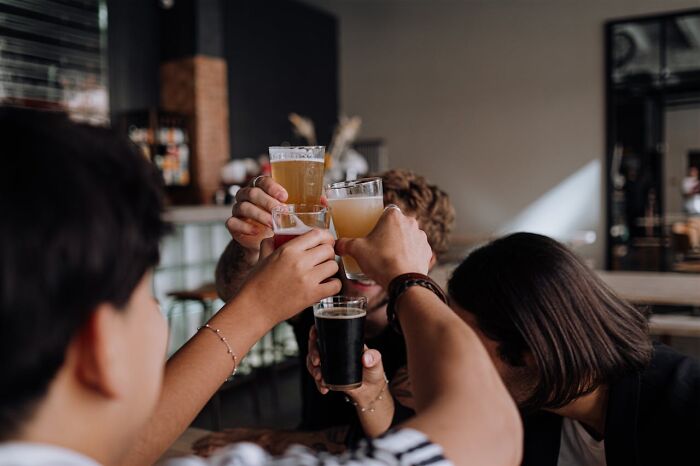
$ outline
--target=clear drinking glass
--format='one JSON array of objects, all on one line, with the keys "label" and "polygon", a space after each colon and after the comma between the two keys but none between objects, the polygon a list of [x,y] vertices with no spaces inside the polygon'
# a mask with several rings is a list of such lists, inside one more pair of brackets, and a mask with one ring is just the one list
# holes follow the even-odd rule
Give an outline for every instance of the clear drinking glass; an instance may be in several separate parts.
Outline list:
[{"label": "clear drinking glass", "polygon": [[275,249],[294,238],[309,231],[313,228],[328,229],[330,224],[330,218],[329,209],[323,205],[287,204],[273,208],[272,213],[272,217]]},{"label": "clear drinking glass", "polygon": [[[375,177],[335,183],[326,187],[325,191],[328,203],[331,208],[331,213],[336,234],[340,238],[356,238],[365,237],[374,227],[381,216],[384,208],[382,185],[382,178]],[[363,273],[356,261],[350,256],[343,256],[342,259],[346,277],[355,280],[370,280]]]},{"label": "clear drinking glass", "polygon": [[293,204],[304,204],[308,205],[319,204],[322,193],[323,187],[325,146],[301,146],[279,147],[269,147],[269,152],[273,179],[287,190],[289,196],[286,203]]}]

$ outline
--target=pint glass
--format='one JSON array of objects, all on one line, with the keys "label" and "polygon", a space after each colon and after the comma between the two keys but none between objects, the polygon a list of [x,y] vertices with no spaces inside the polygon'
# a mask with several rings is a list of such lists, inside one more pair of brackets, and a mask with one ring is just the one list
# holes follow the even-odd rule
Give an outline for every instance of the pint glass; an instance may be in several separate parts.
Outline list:
[{"label": "pint glass", "polygon": [[336,296],[324,299],[314,305],[314,318],[318,336],[318,345],[321,361],[321,368],[323,379],[327,387],[332,390],[347,390],[359,387],[362,383],[362,357],[364,342],[364,327],[367,301],[365,297],[352,297]]},{"label": "pint glass", "polygon": [[325,146],[296,146],[294,147],[269,147],[269,152],[273,179],[287,190],[289,196],[286,202],[290,204],[304,204],[311,205],[319,203],[323,187]]},{"label": "pint glass", "polygon": [[[383,201],[382,182],[381,178],[366,178],[353,181],[340,182],[332,184],[326,187],[326,194],[336,233],[339,238],[357,238],[366,236],[374,227],[383,212]],[[361,270],[355,259],[350,256],[342,256],[346,278],[360,280],[368,280]]]}]

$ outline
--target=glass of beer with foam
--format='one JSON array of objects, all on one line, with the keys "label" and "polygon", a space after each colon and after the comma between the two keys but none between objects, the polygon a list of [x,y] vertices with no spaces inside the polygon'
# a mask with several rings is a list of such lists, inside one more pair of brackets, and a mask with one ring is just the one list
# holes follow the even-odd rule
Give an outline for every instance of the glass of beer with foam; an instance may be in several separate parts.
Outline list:
[{"label": "glass of beer with foam", "polygon": [[[375,177],[335,183],[327,186],[325,190],[328,204],[331,208],[331,212],[333,223],[338,238],[357,238],[364,237],[373,229],[383,212],[384,207],[382,185],[382,178]],[[343,256],[342,259],[346,277],[355,280],[369,280],[362,272],[355,259],[350,256]]]},{"label": "glass of beer with foam", "polygon": [[325,146],[291,146],[289,147],[269,147],[269,152],[273,179],[285,188],[289,196],[286,203],[313,205],[319,203],[323,188]]},{"label": "glass of beer with foam", "polygon": [[329,212],[328,208],[322,205],[287,204],[278,206],[272,209],[272,218],[274,237],[274,245],[275,249],[290,240],[309,231],[314,228],[325,229],[329,228],[331,218]]}]

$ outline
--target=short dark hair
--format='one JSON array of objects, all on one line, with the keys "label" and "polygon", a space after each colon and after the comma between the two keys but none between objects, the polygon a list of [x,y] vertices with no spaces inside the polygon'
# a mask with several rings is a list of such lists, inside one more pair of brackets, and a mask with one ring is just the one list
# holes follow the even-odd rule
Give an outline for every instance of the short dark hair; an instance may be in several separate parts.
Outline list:
[{"label": "short dark hair", "polygon": [[561,407],[605,383],[610,383],[618,377],[639,371],[649,363],[652,350],[646,317],[642,312],[620,298],[588,267],[572,252],[553,239],[536,234],[517,233],[494,241],[470,254],[454,272],[448,284],[450,298],[463,309],[475,315],[480,330],[489,338],[499,343],[499,355],[508,365],[523,367],[526,352],[532,353],[536,366],[537,383],[528,399],[521,404],[524,410]]},{"label": "short dark hair", "polygon": [[158,262],[160,238],[168,229],[161,219],[162,201],[160,183],[155,171],[133,145],[106,129],[74,124],[61,114],[0,107],[0,139],[3,147],[0,159],[0,379],[0,440],[15,436],[44,395],[63,362],[68,344],[100,303],[111,303],[120,309],[127,304],[133,291],[148,269]]}]

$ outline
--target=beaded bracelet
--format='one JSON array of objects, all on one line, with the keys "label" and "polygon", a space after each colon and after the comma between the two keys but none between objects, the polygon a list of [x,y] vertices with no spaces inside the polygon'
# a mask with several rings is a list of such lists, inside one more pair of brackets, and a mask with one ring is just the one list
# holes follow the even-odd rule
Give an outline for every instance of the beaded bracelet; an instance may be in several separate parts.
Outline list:
[{"label": "beaded bracelet", "polygon": [[384,379],[384,384],[381,390],[376,398],[370,402],[370,404],[366,407],[362,407],[356,402],[349,397],[345,395],[345,401],[351,404],[357,408],[363,413],[368,411],[373,412],[375,411],[374,404],[379,401],[383,400],[383,395],[388,385],[388,380],[385,374]]},{"label": "beaded bracelet", "polygon": [[231,356],[233,360],[234,366],[233,370],[231,374],[225,381],[225,382],[233,378],[237,371],[238,366],[237,361],[237,357],[233,351],[231,347],[225,337],[221,335],[220,329],[211,327],[209,324],[205,324],[197,329],[197,333],[198,332],[203,329],[208,329],[216,334],[219,338],[221,342],[225,345],[227,349],[227,353]]}]

